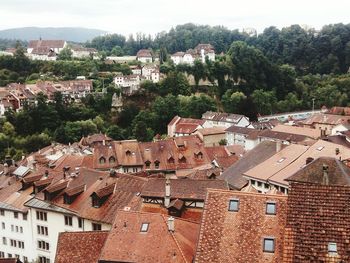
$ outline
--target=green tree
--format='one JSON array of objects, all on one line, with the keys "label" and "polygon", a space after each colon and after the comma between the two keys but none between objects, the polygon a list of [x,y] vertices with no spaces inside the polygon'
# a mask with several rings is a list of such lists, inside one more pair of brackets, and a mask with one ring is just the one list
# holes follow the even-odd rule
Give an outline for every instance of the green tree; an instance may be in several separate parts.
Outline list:
[{"label": "green tree", "polygon": [[71,60],[72,58],[72,52],[70,48],[68,47],[66,47],[62,49],[60,53],[59,53],[57,57],[59,61],[60,60]]}]

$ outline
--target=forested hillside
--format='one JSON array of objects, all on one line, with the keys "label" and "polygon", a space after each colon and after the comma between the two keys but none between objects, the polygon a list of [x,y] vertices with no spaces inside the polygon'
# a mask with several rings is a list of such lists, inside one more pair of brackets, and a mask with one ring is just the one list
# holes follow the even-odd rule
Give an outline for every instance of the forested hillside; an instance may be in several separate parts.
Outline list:
[{"label": "forested hillside", "polygon": [[[61,94],[56,94],[54,101],[48,101],[46,97],[40,96],[36,105],[27,105],[22,112],[8,112],[5,119],[0,119],[0,160],[8,153],[18,159],[23,155],[55,141],[66,143],[77,141],[81,136],[99,132],[106,133],[114,139],[126,139],[135,138],[141,141],[149,141],[157,134],[166,134],[166,125],[175,115],[198,118],[206,111],[211,110],[245,114],[253,120],[260,114],[268,114],[298,110],[311,109],[313,98],[317,109],[323,106],[349,106],[350,88],[350,76],[347,72],[350,65],[350,25],[338,25],[326,26],[319,33],[312,30],[306,31],[297,25],[284,29],[268,28],[258,37],[252,37],[220,27],[196,26],[187,24],[158,35],[155,39],[140,35],[135,39],[126,39],[118,34],[97,38],[87,44],[103,51],[107,54],[134,54],[139,48],[152,48],[154,52],[162,54],[160,70],[166,77],[158,83],[144,82],[139,92],[132,96],[123,98],[123,108],[120,114],[111,110],[112,94],[121,92],[113,83],[113,78],[117,72],[131,74],[130,65],[107,64],[102,60],[89,59],[81,60],[64,59],[56,61],[31,61],[24,54],[20,47],[14,56],[0,56],[0,87],[12,82],[32,83],[38,80],[68,80],[83,75],[93,80],[95,92],[101,92],[105,87],[106,93],[87,96],[79,105],[62,100]],[[169,54],[179,50],[193,48],[197,43],[209,43],[214,45],[218,54],[215,61],[195,62],[193,66],[182,64],[175,66],[169,58]],[[190,85],[187,76],[194,77],[195,85]],[[200,80],[206,80],[209,85],[200,85]]]},{"label": "forested hillside", "polygon": [[275,27],[266,28],[260,35],[251,37],[244,33],[241,33],[237,30],[230,30],[224,27],[218,26],[214,27],[189,24],[176,26],[168,32],[162,32],[156,35],[154,39],[151,36],[139,33],[134,38],[132,35],[127,38],[121,35],[116,34],[103,36],[98,37],[87,43],[88,46],[96,48],[99,50],[118,55],[126,54],[131,55],[135,55],[138,50],[144,48],[151,48],[155,50],[165,49],[170,54],[179,51],[185,51],[188,49],[193,48],[200,43],[211,43],[215,48],[217,53],[226,52],[228,51],[233,41],[242,41],[261,50],[266,57],[272,62],[280,65],[285,64],[293,65],[299,74],[316,73],[324,74],[333,73],[347,73],[350,62],[350,24],[337,24],[324,26],[319,32],[313,29],[305,30],[298,25],[287,27],[280,30]]}]

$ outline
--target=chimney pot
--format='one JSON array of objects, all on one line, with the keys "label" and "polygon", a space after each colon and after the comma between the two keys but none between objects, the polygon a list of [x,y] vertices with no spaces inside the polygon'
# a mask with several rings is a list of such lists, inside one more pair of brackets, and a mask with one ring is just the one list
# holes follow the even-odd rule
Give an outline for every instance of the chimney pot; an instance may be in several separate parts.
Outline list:
[{"label": "chimney pot", "polygon": [[174,232],[175,230],[175,226],[174,221],[175,221],[174,217],[170,216],[168,219],[168,229],[170,232]]},{"label": "chimney pot", "polygon": [[324,185],[328,185],[329,183],[329,176],[328,174],[329,166],[325,164],[323,164],[323,183]]},{"label": "chimney pot", "polygon": [[170,188],[170,182],[169,178],[166,179],[165,188],[165,196],[164,203],[165,207],[168,207],[170,204],[170,195],[171,197]]},{"label": "chimney pot", "polygon": [[279,152],[281,150],[282,146],[282,143],[279,139],[276,143],[276,152]]}]

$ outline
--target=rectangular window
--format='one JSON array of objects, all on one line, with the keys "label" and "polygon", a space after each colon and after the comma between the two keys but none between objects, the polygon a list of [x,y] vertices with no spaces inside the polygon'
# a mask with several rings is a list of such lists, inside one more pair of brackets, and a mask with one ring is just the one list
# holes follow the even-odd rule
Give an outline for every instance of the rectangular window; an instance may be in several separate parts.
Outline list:
[{"label": "rectangular window", "polygon": [[0,215],[3,216],[5,215],[5,210],[1,209],[0,210]]},{"label": "rectangular window", "polygon": [[39,256],[39,263],[50,263],[50,259],[44,256]]},{"label": "rectangular window", "polygon": [[0,252],[0,258],[4,258],[5,257],[5,253],[1,251]]},{"label": "rectangular window", "polygon": [[16,226],[16,232],[19,232],[19,228],[20,227]]},{"label": "rectangular window", "polygon": [[8,258],[12,258],[12,254],[10,253],[8,253]]},{"label": "rectangular window", "polygon": [[83,222],[82,218],[78,218],[78,227],[81,228],[83,227]]},{"label": "rectangular window", "polygon": [[230,200],[229,203],[229,211],[238,211],[239,209],[239,200]]},{"label": "rectangular window", "polygon": [[18,212],[14,212],[14,218],[18,219]]},{"label": "rectangular window", "polygon": [[2,229],[5,229],[5,224],[6,223],[2,222]]},{"label": "rectangular window", "polygon": [[26,222],[28,215],[27,213],[23,213],[23,220],[25,220]]},{"label": "rectangular window", "polygon": [[18,241],[18,247],[22,249],[24,249],[24,242],[22,241]]},{"label": "rectangular window", "polygon": [[266,214],[272,215],[276,215],[276,203],[272,202],[267,202],[266,205]]},{"label": "rectangular window", "polygon": [[64,216],[65,221],[65,225],[70,226],[72,226],[72,217],[70,216]]},{"label": "rectangular window", "polygon": [[39,240],[38,243],[38,248],[44,250],[49,250],[49,243],[42,240]]},{"label": "rectangular window", "polygon": [[20,229],[20,233],[23,233],[23,227],[21,225]]},{"label": "rectangular window", "polygon": [[47,221],[47,214],[46,212],[36,211],[36,214],[37,220],[46,221]]},{"label": "rectangular window", "polygon": [[11,225],[11,231],[14,232],[14,225]]},{"label": "rectangular window", "polygon": [[48,227],[42,226],[37,225],[37,232],[39,235],[43,235],[48,236]]},{"label": "rectangular window", "polygon": [[92,222],[92,227],[93,231],[101,231],[102,227],[101,228],[101,224],[93,223]]},{"label": "rectangular window", "polygon": [[149,227],[149,223],[142,223],[141,227],[140,232],[147,232]]},{"label": "rectangular window", "polygon": [[263,251],[265,252],[274,253],[275,249],[275,239],[273,238],[264,238],[263,245]]},{"label": "rectangular window", "polygon": [[4,245],[7,245],[7,241],[6,237],[3,237],[2,240]]}]

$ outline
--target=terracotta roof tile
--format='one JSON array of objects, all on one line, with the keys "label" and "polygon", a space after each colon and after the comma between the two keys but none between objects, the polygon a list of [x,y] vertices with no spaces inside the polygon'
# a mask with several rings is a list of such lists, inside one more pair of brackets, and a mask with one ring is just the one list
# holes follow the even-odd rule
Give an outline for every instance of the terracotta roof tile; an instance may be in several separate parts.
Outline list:
[{"label": "terracotta roof tile", "polygon": [[97,262],[103,246],[106,240],[108,233],[107,231],[97,231],[93,232],[86,231],[82,232],[63,232],[59,234],[58,239],[56,255],[55,260],[56,263],[67,263],[71,262],[78,263],[95,263]]},{"label": "terracotta roof tile", "polygon": [[[195,260],[195,262],[276,262],[274,263],[282,262],[283,246],[283,232],[286,220],[287,198],[282,196],[248,193],[233,191],[213,190],[209,190],[206,199],[204,211],[202,218],[200,233]],[[275,249],[274,253],[267,253],[263,251],[263,240],[268,237],[275,239]],[[266,215],[266,206],[267,202],[272,202],[276,204],[276,215]],[[238,211],[229,211],[229,204],[230,200],[239,200]]]},{"label": "terracotta roof tile", "polygon": [[[197,241],[199,228],[198,224],[178,218],[174,220],[175,232],[169,232],[167,224],[168,217],[157,213],[132,212],[118,211],[117,215],[100,257],[100,262],[142,262],[146,263],[163,262],[192,262]],[[148,227],[146,232],[140,232],[143,223],[148,223]]]},{"label": "terracotta roof tile", "polygon": [[[171,198],[174,199],[178,198],[181,199],[187,199],[204,200],[208,188],[223,189],[228,189],[226,182],[221,180],[202,180],[180,179],[170,179]],[[156,197],[160,197],[164,198],[165,194],[165,187],[166,179],[157,179],[149,179],[141,193],[141,196]]]},{"label": "terracotta roof tile", "polygon": [[[314,262],[350,262],[350,252],[349,248],[350,232],[350,219],[349,215],[350,207],[350,186],[332,186],[301,183],[292,183],[288,198],[287,223],[285,231],[284,258],[283,262],[289,263]],[[337,253],[328,253],[328,247],[329,243],[336,243]]]}]

